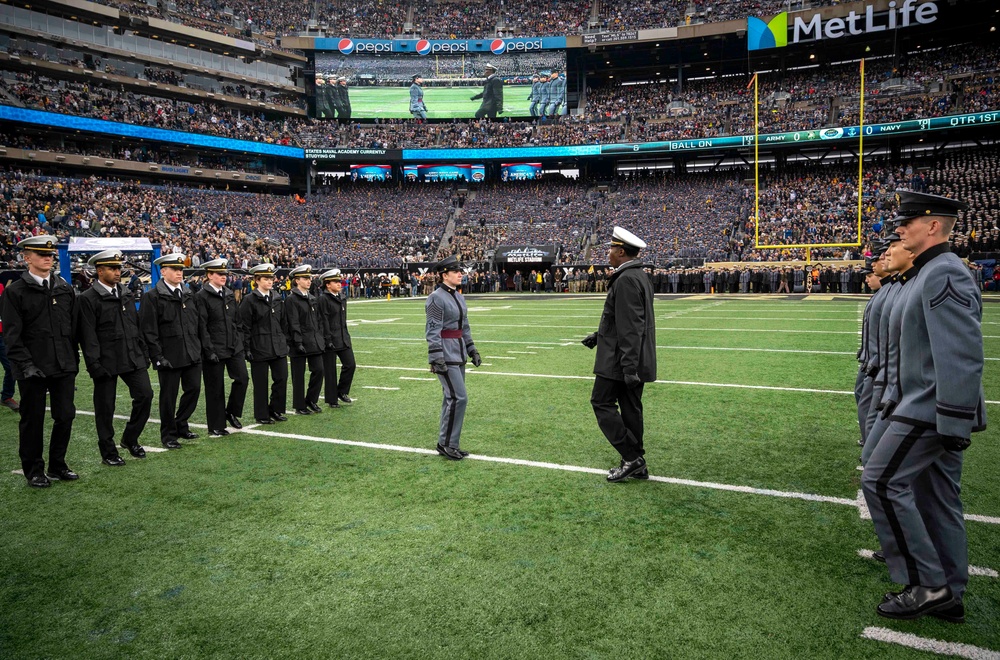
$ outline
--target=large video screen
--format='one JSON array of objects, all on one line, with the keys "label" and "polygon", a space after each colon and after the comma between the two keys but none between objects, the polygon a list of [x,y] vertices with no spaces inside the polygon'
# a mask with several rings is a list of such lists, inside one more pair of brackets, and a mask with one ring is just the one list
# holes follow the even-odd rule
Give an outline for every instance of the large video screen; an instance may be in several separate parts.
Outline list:
[{"label": "large video screen", "polygon": [[373,165],[361,164],[353,165],[350,166],[350,178],[355,181],[359,179],[370,181],[383,181],[392,179],[392,165]]},{"label": "large video screen", "polygon": [[[495,109],[499,118],[520,118],[567,113],[566,97],[565,50],[521,53],[485,53],[437,54],[420,58],[410,53],[359,54],[344,55],[339,52],[316,52],[315,57],[315,117],[323,119],[445,119],[490,116],[489,110]],[[485,92],[487,85],[486,64],[497,66],[502,106],[492,107],[488,99],[471,98]],[[421,76],[422,82],[415,86],[414,75]],[[488,85],[494,91],[499,85],[491,81]]]},{"label": "large video screen", "polygon": [[500,165],[501,181],[531,180],[541,177],[542,167],[541,163],[504,163]]},{"label": "large video screen", "polygon": [[425,165],[404,165],[403,170],[403,175],[406,180],[413,181],[462,181],[479,183],[485,179],[485,166],[481,164],[427,164]]}]

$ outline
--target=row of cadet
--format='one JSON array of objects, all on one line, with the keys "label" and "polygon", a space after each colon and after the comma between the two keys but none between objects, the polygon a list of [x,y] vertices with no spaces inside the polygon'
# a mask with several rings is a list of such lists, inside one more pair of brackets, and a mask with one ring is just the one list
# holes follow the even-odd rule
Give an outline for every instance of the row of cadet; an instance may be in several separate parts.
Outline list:
[{"label": "row of cadet", "polygon": [[[119,445],[137,459],[146,455],[138,440],[150,416],[153,394],[148,371],[150,364],[158,373],[161,443],[168,449],[180,449],[180,440],[197,438],[188,425],[204,383],[209,436],[228,436],[227,425],[239,430],[248,386],[247,362],[254,387],[253,415],[258,425],[286,421],[286,387],[290,357],[294,411],[302,416],[321,412],[318,399],[325,383],[325,403],[333,409],[352,402],[350,391],[356,366],[347,325],[346,297],[341,293],[342,277],[337,268],[318,276],[323,286],[317,295],[309,291],[315,275],[307,264],[290,271],[294,289],[284,300],[273,289],[277,267],[266,262],[250,269],[255,289],[238,303],[227,285],[228,261],[220,258],[203,264],[207,283],[195,294],[183,282],[185,255],[176,253],[158,258],[162,278],[136,304],[132,293],[120,283],[123,253],[109,249],[88,260],[98,275],[93,287],[81,294],[52,272],[57,239],[43,234],[19,242],[28,270],[10,283],[0,301],[8,356],[20,390],[19,451],[24,475],[31,487],[49,487],[52,479],[74,480],[79,477],[64,462],[75,415],[74,394],[80,352],[94,385],[93,402],[102,463],[122,467],[113,425],[118,379],[127,385],[133,405]],[[43,457],[43,431],[47,394],[50,398],[53,422],[47,471]],[[226,397],[226,374],[231,382]]]}]

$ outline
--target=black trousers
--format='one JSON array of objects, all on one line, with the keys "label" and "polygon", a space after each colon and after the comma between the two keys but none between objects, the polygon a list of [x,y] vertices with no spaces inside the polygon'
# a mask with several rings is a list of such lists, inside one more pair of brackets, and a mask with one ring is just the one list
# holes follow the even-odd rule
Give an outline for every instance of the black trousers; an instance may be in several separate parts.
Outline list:
[{"label": "black trousers", "polygon": [[[310,403],[316,406],[323,383],[324,369],[324,363],[322,353],[308,356],[290,357],[293,398],[293,409],[298,410],[306,409]],[[310,373],[307,389],[305,382],[305,371],[307,362]]]},{"label": "black trousers", "polygon": [[[339,396],[345,396],[349,395],[356,367],[356,363],[352,348],[329,350],[323,353],[323,361],[325,385],[325,401],[329,404],[336,403]],[[341,364],[341,370],[339,382],[337,376],[337,361],[339,357]]]},{"label": "black trousers", "polygon": [[[157,372],[160,389],[159,398],[159,413],[161,421],[161,442],[176,441],[179,436],[189,431],[188,421],[195,410],[200,393],[201,375],[201,363],[177,369],[162,369]],[[177,406],[178,392],[181,387],[184,391]]]},{"label": "black trousers", "polygon": [[492,120],[496,120],[498,114],[496,109],[486,109],[483,105],[475,112],[475,119],[481,119],[486,117]]},{"label": "black trousers", "polygon": [[49,446],[49,471],[68,470],[65,458],[76,410],[74,400],[76,373],[58,376],[39,378],[30,378],[17,381],[20,393],[19,452],[24,476],[28,479],[44,475],[45,467],[43,456],[43,434],[47,392],[51,399],[51,416],[53,420]]},{"label": "black trousers", "polygon": [[608,440],[627,462],[644,455],[643,438],[643,412],[642,401],[643,383],[631,388],[623,382],[596,376],[591,398],[591,402],[600,428]]},{"label": "black trousers", "polygon": [[[249,379],[244,357],[242,353],[214,363],[207,361],[203,362],[203,373],[205,392],[207,425],[211,430],[221,430],[226,428],[226,415],[231,414],[237,417],[242,417]],[[232,381],[228,403],[225,396],[225,380],[226,372]]]},{"label": "black trousers", "polygon": [[115,444],[114,417],[116,403],[117,385],[119,377],[127,385],[132,401],[131,413],[122,436],[122,444],[126,446],[136,446],[150,415],[153,393],[147,369],[138,369],[120,375],[94,380],[93,400],[99,448],[102,458],[113,458],[119,455]]},{"label": "black trousers", "polygon": [[[265,420],[269,418],[271,412],[282,414],[286,411],[287,395],[288,364],[285,356],[266,361],[257,361],[251,362],[250,369],[253,386],[253,396],[254,416],[256,420]],[[268,396],[268,378],[269,372],[271,377],[270,398]]]}]

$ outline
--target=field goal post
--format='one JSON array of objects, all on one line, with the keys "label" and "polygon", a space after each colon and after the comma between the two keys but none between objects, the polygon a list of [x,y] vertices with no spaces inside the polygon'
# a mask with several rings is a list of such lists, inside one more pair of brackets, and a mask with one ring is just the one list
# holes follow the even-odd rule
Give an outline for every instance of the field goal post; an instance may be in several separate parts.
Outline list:
[{"label": "field goal post", "polygon": [[754,73],[748,88],[752,85],[754,89],[754,185],[755,189],[754,206],[754,221],[755,249],[762,250],[806,249],[806,262],[811,264],[811,249],[818,248],[851,247],[860,247],[863,243],[862,229],[863,213],[863,173],[864,153],[863,148],[864,126],[864,110],[865,88],[864,59],[862,58],[859,65],[860,83],[859,129],[859,138],[857,196],[857,241],[852,243],[802,244],[782,244],[772,245],[760,243],[760,230],[759,199],[760,195],[759,180],[759,92],[758,72]]}]

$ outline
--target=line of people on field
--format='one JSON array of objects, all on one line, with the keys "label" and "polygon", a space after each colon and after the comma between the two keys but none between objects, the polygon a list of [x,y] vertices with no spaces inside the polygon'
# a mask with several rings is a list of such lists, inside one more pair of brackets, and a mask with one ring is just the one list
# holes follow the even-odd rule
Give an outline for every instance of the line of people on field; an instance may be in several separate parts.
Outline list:
[{"label": "line of people on field", "polygon": [[[18,242],[28,270],[9,284],[0,301],[7,354],[20,392],[19,452],[25,478],[31,487],[49,487],[52,479],[68,481],[80,478],[65,462],[75,412],[74,395],[81,354],[93,384],[93,401],[99,448],[104,465],[124,466],[118,447],[141,459],[147,454],[138,441],[149,418],[154,396],[148,371],[150,364],[157,373],[159,392],[160,439],[165,449],[181,449],[180,440],[197,438],[189,423],[204,384],[208,433],[215,437],[228,435],[227,426],[240,430],[248,382],[253,380],[253,414],[258,425],[286,421],[286,386],[290,356],[294,411],[301,415],[318,414],[320,390],[325,388],[325,402],[333,409],[354,402],[349,395],[356,366],[347,325],[346,297],[341,294],[342,278],[338,268],[320,274],[314,291],[309,291],[314,278],[310,265],[300,266],[289,274],[295,286],[284,300],[273,289],[277,267],[264,263],[249,270],[256,286],[239,304],[227,285],[228,261],[220,258],[203,264],[206,282],[196,294],[183,283],[186,254],[173,253],[155,260],[162,277],[136,304],[132,291],[121,284],[122,253],[116,250],[103,251],[88,260],[98,275],[92,287],[78,296],[67,282],[52,272],[58,242],[54,236],[38,235]],[[113,422],[119,378],[128,388],[132,406],[117,447]],[[46,395],[50,398],[52,425],[47,470],[42,451]],[[311,373],[307,387],[304,377],[307,364]],[[226,375],[232,383],[226,397]]]},{"label": "line of people on field", "polygon": [[943,196],[900,191],[897,215],[890,224],[894,232],[875,246],[867,268],[868,285],[875,291],[864,311],[855,392],[862,453],[862,489],[881,547],[874,558],[887,564],[891,579],[906,588],[885,594],[877,607],[878,615],[895,619],[914,619],[929,615],[957,624],[965,621],[964,597],[969,577],[968,551],[960,486],[964,451],[972,444],[971,435],[987,428],[983,383],[984,351],[982,329],[982,302],[978,285],[961,259],[951,251],[949,242],[957,217],[967,205]]}]

